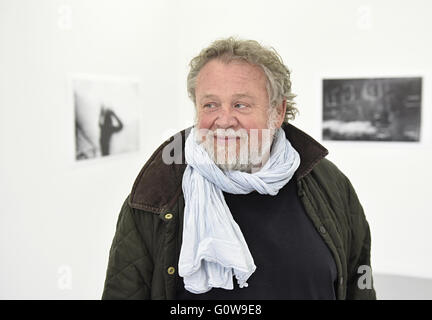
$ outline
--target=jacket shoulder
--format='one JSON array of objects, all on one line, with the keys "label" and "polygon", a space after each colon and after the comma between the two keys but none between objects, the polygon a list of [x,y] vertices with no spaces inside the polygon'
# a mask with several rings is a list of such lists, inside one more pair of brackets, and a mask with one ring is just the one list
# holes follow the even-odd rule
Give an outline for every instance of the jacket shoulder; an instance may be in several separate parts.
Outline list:
[{"label": "jacket shoulder", "polygon": [[345,214],[349,212],[348,216],[350,217],[354,215],[364,216],[364,214],[360,201],[354,188],[350,180],[334,163],[327,159],[323,159],[317,164],[311,172],[309,179],[312,179],[319,187],[322,193],[326,195],[326,197],[334,206],[338,206],[345,209]]},{"label": "jacket shoulder", "polygon": [[184,155],[184,145],[191,128],[190,127],[177,133],[160,145],[144,165],[134,182],[129,199],[129,205],[133,208],[155,213],[161,213],[167,211],[173,206],[181,192],[182,179],[186,166]]},{"label": "jacket shoulder", "polygon": [[351,202],[356,196],[355,191],[350,181],[344,173],[331,161],[325,158],[320,161],[317,164],[309,174],[305,177],[307,184],[311,186],[314,191],[325,195],[326,199],[336,206],[341,207],[348,207],[352,205]]},{"label": "jacket shoulder", "polygon": [[311,174],[323,181],[331,182],[331,181],[345,184],[347,179],[346,175],[331,161],[326,158],[323,158],[322,160],[318,162],[311,172]]}]

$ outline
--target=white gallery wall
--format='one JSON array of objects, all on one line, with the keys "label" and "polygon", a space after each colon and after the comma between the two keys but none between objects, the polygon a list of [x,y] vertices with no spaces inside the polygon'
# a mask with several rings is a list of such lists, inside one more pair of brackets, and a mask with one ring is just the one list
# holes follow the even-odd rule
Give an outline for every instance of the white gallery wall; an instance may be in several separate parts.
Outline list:
[{"label": "white gallery wall", "polygon": [[[317,0],[301,1],[220,1],[60,0],[0,0],[0,299],[97,299],[101,297],[110,247],[119,210],[138,172],[157,146],[170,135],[193,123],[193,107],[186,93],[186,78],[190,59],[215,39],[232,35],[257,40],[276,49],[292,72],[293,89],[300,114],[293,123],[324,144],[330,152],[328,157],[350,178],[364,207],[372,232],[372,265],[374,273],[389,274],[432,279],[432,216],[430,206],[432,171],[428,164],[432,163],[431,88],[432,63],[431,22],[432,2],[426,0],[398,1]],[[353,142],[321,141],[322,96],[321,79],[325,77],[379,77],[384,76],[423,76],[421,141],[417,143]],[[74,115],[69,78],[74,74],[114,77],[131,77],[140,79],[140,151],[85,161],[74,162]]]}]

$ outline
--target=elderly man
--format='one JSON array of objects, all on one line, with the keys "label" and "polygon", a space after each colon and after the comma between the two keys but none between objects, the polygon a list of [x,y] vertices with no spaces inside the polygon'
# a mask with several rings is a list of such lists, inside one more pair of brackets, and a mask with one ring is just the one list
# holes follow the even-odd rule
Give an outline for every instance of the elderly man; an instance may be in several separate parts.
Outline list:
[{"label": "elderly man", "polygon": [[370,263],[370,230],[361,205],[349,180],[325,157],[329,152],[312,138],[289,123],[295,116],[296,110],[291,89],[290,72],[274,50],[263,47],[256,41],[228,38],[214,42],[191,61],[187,88],[196,110],[195,125],[172,137],[157,149],[141,170],[128,197],[122,207],[110,253],[103,299],[375,299]]}]

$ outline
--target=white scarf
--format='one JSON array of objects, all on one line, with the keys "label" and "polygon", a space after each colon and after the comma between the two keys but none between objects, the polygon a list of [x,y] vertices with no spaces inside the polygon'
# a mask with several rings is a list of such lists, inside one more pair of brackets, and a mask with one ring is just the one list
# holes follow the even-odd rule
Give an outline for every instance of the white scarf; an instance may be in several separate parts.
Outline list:
[{"label": "white scarf", "polygon": [[300,157],[298,153],[286,138],[284,130],[280,128],[277,129],[269,159],[259,171],[252,173],[237,171],[222,171],[209,156],[205,149],[195,141],[193,127],[185,143],[185,158],[188,165],[183,176],[182,185],[185,201],[183,232],[183,237],[179,261],[179,275],[184,278],[185,289],[196,294],[205,293],[213,287],[228,289],[233,289],[233,273],[236,278],[240,288],[247,287],[247,281],[256,268],[251,254],[240,228],[234,220],[223,196],[223,191],[233,194],[247,194],[253,191],[263,194],[276,195],[283,186],[292,178],[300,163]]}]

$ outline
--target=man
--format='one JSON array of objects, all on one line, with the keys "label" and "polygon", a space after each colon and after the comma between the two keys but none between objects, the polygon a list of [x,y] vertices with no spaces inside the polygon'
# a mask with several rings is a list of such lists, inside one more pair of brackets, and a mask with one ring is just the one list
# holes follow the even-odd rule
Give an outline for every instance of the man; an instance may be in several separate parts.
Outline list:
[{"label": "man", "polygon": [[192,60],[187,89],[196,109],[196,125],[181,132],[162,144],[145,164],[121,210],[110,254],[103,299],[375,299],[370,266],[370,231],[362,208],[350,181],[325,157],[329,152],[308,135],[288,123],[297,114],[291,90],[290,73],[275,50],[265,48],[255,41],[228,38],[216,41]]}]

